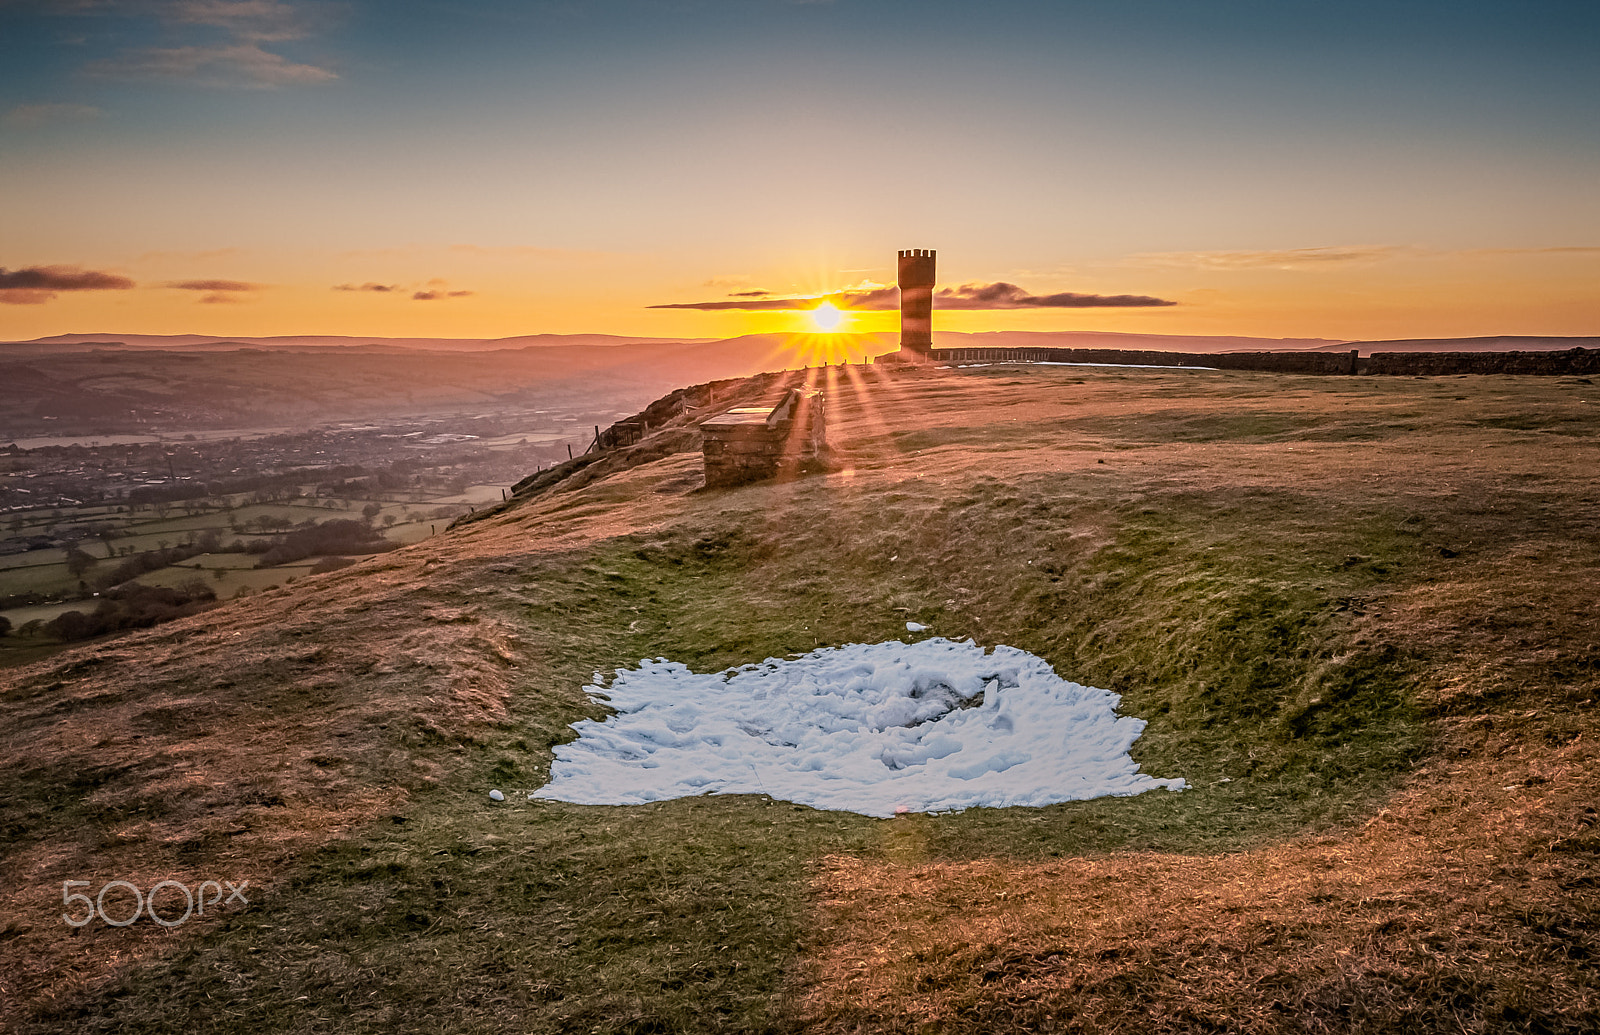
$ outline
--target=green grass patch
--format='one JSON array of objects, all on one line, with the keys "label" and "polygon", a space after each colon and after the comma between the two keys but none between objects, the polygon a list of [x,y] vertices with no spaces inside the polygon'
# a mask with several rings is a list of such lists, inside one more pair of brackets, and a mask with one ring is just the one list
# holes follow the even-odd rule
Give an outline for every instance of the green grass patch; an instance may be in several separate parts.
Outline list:
[{"label": "green grass patch", "polygon": [[1561,412],[1543,413],[1518,413],[1480,418],[1471,423],[1481,427],[1520,431],[1533,431],[1577,437],[1593,437],[1600,433],[1594,420]]},{"label": "green grass patch", "polygon": [[[455,775],[414,797],[405,811],[321,853],[277,890],[167,958],[137,967],[103,993],[54,1006],[40,1023],[86,1030],[688,1032],[785,1030],[785,988],[806,921],[805,881],[819,857],[837,851],[911,861],[981,857],[1038,858],[1136,848],[1195,853],[1229,851],[1359,816],[1383,796],[1423,744],[1406,658],[1385,644],[1360,642],[1352,620],[1365,596],[1404,579],[1420,549],[1420,530],[1397,514],[1351,514],[1310,496],[1216,490],[1109,503],[1093,475],[1042,475],[1014,481],[980,478],[925,493],[914,480],[893,491],[855,495],[822,479],[704,498],[682,523],[571,553],[482,558],[437,570],[426,592],[443,601],[488,600],[538,648],[508,722],[475,744],[430,744]],[[885,821],[817,811],[756,796],[698,798],[647,806],[591,807],[528,801],[575,720],[605,714],[579,690],[595,674],[661,655],[703,672],[834,644],[904,637],[906,619],[931,623],[935,633],[1033,650],[1068,679],[1121,692],[1123,711],[1150,721],[1134,752],[1147,773],[1190,779],[1192,791]],[[487,800],[491,786],[508,793],[504,805]],[[495,597],[478,595],[492,569]]]},{"label": "green grass patch", "polygon": [[165,961],[137,972],[90,1006],[65,1007],[40,1017],[41,1024],[119,1031],[298,1031],[757,1032],[783,1030],[785,969],[796,943],[808,861],[824,852],[859,848],[871,821],[752,798],[683,801],[627,808],[493,806],[483,795],[441,794],[404,817],[386,819],[364,837],[324,852],[287,884]]}]

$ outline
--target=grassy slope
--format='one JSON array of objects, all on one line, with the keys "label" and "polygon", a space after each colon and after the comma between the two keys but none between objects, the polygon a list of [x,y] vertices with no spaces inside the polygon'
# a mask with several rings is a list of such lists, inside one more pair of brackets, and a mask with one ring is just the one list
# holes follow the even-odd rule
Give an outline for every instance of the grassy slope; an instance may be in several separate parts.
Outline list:
[{"label": "grassy slope", "polygon": [[[1580,590],[1595,568],[1595,390],[1581,384],[1507,379],[1392,381],[1043,369],[907,376],[863,394],[835,384],[831,432],[846,472],[790,483],[695,495],[697,456],[676,456],[508,512],[451,536],[112,646],[115,674],[72,654],[8,692],[5,822],[20,846],[5,861],[16,916],[0,949],[58,965],[8,986],[14,1018],[87,1030],[735,1030],[909,1028],[1285,1029],[1354,1023],[1351,1002],[1416,1002],[1363,1020],[1374,1027],[1563,1029],[1593,1025],[1594,844],[1582,825],[1596,770],[1585,748],[1600,645]],[[902,636],[909,617],[940,633],[1037,651],[1069,678],[1114,689],[1150,725],[1134,752],[1149,773],[1190,779],[1192,792],[882,822],[753,798],[709,798],[624,809],[526,803],[572,720],[600,714],[577,690],[595,672],[660,654],[705,670],[835,643]],[[264,891],[249,910],[165,932],[92,926],[69,940],[52,904],[62,878],[227,877],[250,873]],[[1472,937],[1519,952],[1461,951],[1456,984],[1395,984],[1395,948],[1349,920],[1358,911],[1331,882],[1410,917],[1399,941],[1447,958]],[[236,717],[270,698],[258,753],[212,743],[169,715],[181,699]],[[162,751],[257,793],[137,794]],[[139,720],[156,745],[55,732],[63,713],[87,727]],[[1503,890],[1463,923],[1459,890],[1481,879]],[[1527,792],[1513,802],[1479,800],[1514,767]],[[1282,958],[1270,981],[1240,980],[1262,961]]]}]

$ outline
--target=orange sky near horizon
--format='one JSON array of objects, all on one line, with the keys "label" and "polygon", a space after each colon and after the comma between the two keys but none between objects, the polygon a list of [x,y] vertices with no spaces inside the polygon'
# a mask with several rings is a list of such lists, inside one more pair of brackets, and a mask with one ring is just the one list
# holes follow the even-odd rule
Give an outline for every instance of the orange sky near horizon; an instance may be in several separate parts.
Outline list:
[{"label": "orange sky near horizon", "polygon": [[[805,295],[857,285],[864,279],[893,283],[893,256],[852,255],[830,281],[811,261],[734,271],[712,265],[680,273],[664,257],[483,254],[457,247],[403,253],[377,262],[365,257],[278,257],[239,250],[199,257],[155,254],[96,266],[136,281],[129,290],[61,292],[41,304],[0,306],[0,339],[22,340],[62,333],[210,334],[248,336],[316,334],[392,337],[493,338],[535,333],[588,333],[705,338],[817,329],[803,311],[647,309],[659,301],[720,300],[741,289]],[[1589,335],[1600,333],[1600,248],[1577,251],[1430,252],[1419,249],[1337,258],[1221,253],[1135,257],[1052,275],[1021,269],[976,270],[941,251],[941,285],[1000,280],[1024,284],[1030,291],[1118,292],[1130,288],[1178,302],[1176,306],[1151,308],[936,310],[935,330],[1088,330],[1145,333],[1365,339],[1508,334]],[[896,312],[849,312],[839,331],[896,331]],[[211,291],[164,286],[199,279],[252,284],[252,290]],[[334,290],[334,283],[381,283],[387,291]],[[445,276],[406,277],[417,267]]]},{"label": "orange sky near horizon", "polygon": [[[811,295],[894,281],[898,249],[936,248],[941,286],[1016,284],[1021,295],[1153,296],[1170,306],[935,310],[935,330],[1073,330],[1344,339],[1502,335],[1600,335],[1600,147],[1592,101],[1600,92],[1600,7],[1563,1],[1508,5],[1476,0],[1265,5],[1248,0],[999,0],[980,6],[948,0],[596,0],[580,4],[245,0],[47,2],[0,5],[0,341],[82,333],[498,338],[539,332],[706,338],[813,329],[803,313],[649,308],[733,300],[740,292]],[[25,287],[57,265],[99,276],[56,292]],[[841,329],[894,331],[893,312],[854,314]]]}]

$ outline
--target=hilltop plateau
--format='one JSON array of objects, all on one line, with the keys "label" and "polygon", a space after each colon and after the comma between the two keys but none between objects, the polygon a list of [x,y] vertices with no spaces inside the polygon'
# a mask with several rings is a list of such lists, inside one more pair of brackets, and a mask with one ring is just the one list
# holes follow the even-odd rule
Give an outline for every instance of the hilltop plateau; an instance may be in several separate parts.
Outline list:
[{"label": "hilltop plateau", "polygon": [[[996,1032],[1591,1031],[1600,1026],[1600,720],[1600,627],[1591,592],[1600,571],[1600,391],[1588,378],[1302,376],[1230,371],[999,366],[950,371],[850,366],[745,381],[597,463],[567,465],[447,533],[149,630],[104,638],[5,673],[0,764],[0,1012],[14,1031]],[[835,645],[937,636],[1032,651],[1067,679],[1121,694],[1120,712],[1149,721],[1131,753],[1146,773],[1187,780],[1186,791],[880,820],[747,794],[609,807],[534,800],[574,722],[607,714],[583,685],[651,657],[707,672]],[[822,474],[706,491],[694,423],[730,406],[769,401],[789,382],[826,392],[831,453]],[[247,882],[244,896],[176,926],[64,922],[63,883]]]}]

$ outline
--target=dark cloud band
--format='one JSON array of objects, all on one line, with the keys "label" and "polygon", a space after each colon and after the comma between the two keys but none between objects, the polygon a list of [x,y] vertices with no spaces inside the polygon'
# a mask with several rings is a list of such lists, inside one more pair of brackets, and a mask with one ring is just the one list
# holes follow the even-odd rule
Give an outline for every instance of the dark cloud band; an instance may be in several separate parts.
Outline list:
[{"label": "dark cloud band", "polygon": [[[475,292],[468,290],[446,290],[442,288],[430,288],[411,291],[410,300],[429,301],[472,296]],[[353,292],[396,293],[405,290],[399,285],[390,285],[373,282],[359,284],[340,284],[333,287],[335,291]],[[437,280],[429,283],[439,283]]]},{"label": "dark cloud band", "polygon": [[71,291],[124,290],[135,287],[133,280],[118,275],[71,266],[38,266],[11,270],[0,268],[0,303],[12,305],[34,305],[46,303],[55,298],[58,292]]},{"label": "dark cloud band", "polygon": [[54,292],[88,290],[125,290],[135,287],[133,280],[118,275],[71,266],[40,266],[11,270],[0,268],[0,290],[25,290]]},{"label": "dark cloud band", "polygon": [[[1037,308],[1133,308],[1173,306],[1177,302],[1144,295],[1103,295],[1066,292],[1044,295],[1032,295],[1014,283],[968,283],[956,288],[944,288],[934,294],[935,309],[978,310]],[[898,288],[887,287],[864,292],[841,292],[823,296],[775,298],[739,298],[724,301],[662,304],[648,307],[662,309],[688,309],[706,311],[731,310],[805,310],[827,302],[846,310],[891,310],[899,308]]]},{"label": "dark cloud band", "polygon": [[1178,303],[1151,296],[1123,294],[1105,295],[1064,292],[1041,296],[1031,295],[1019,286],[1004,282],[989,284],[966,284],[954,289],[946,288],[935,293],[935,308],[958,309],[1069,308],[1108,308],[1173,306]]}]

